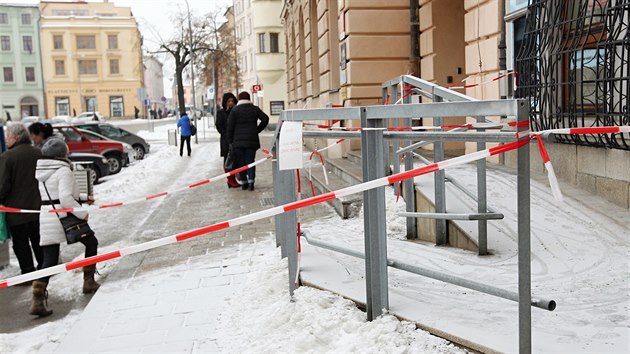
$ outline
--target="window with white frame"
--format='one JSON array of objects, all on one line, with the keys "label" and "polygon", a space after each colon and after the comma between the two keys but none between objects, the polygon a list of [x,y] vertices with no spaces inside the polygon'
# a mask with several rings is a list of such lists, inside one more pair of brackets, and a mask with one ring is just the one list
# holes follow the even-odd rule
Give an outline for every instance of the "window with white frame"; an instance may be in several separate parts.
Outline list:
[{"label": "window with white frame", "polygon": [[266,34],[264,33],[259,33],[258,36],[258,49],[259,53],[265,53],[267,52],[266,39]]},{"label": "window with white frame", "polygon": [[55,75],[56,75],[60,76],[65,75],[65,61],[63,60],[55,60]]},{"label": "window with white frame", "polygon": [[278,53],[279,51],[279,33],[269,33],[270,40],[269,41],[270,52],[273,53]]},{"label": "window with white frame", "polygon": [[23,51],[25,52],[32,53],[33,51],[33,43],[32,36],[28,35],[22,37],[23,47]]},{"label": "window with white frame", "polygon": [[97,67],[96,60],[80,60],[79,63],[79,74],[82,75],[96,75],[97,73]]},{"label": "window with white frame", "polygon": [[25,13],[21,14],[21,24],[24,25],[30,25],[31,23],[31,14],[29,13]]},{"label": "window with white frame", "polygon": [[96,47],[95,40],[95,36],[93,35],[77,35],[76,38],[76,45],[77,49],[95,49]]},{"label": "window with white frame", "polygon": [[0,50],[3,51],[11,51],[11,45],[10,36],[6,35],[2,35],[1,37],[0,35]]},{"label": "window with white frame", "polygon": [[63,36],[61,35],[53,35],[53,48],[56,49],[62,49],[64,48],[63,43]]},{"label": "window with white frame", "polygon": [[108,35],[108,49],[118,49],[118,36],[115,34],[112,34]]},{"label": "window with white frame", "polygon": [[0,13],[0,25],[5,25],[9,23],[9,18],[7,13]]},{"label": "window with white frame", "polygon": [[13,73],[13,68],[11,67],[3,67],[3,78],[4,82],[14,82]]},{"label": "window with white frame", "polygon": [[25,81],[28,82],[35,82],[35,68],[33,67],[25,67]]}]

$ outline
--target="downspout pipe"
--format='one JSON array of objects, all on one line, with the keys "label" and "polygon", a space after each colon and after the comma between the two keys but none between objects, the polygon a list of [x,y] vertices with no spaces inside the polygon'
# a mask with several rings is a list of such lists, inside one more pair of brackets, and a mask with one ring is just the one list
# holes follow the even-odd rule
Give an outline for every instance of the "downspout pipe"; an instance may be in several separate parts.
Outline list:
[{"label": "downspout pipe", "polygon": [[410,64],[412,75],[416,77],[420,77],[420,58],[419,37],[420,33],[419,26],[419,0],[410,0],[409,4],[410,18]]}]

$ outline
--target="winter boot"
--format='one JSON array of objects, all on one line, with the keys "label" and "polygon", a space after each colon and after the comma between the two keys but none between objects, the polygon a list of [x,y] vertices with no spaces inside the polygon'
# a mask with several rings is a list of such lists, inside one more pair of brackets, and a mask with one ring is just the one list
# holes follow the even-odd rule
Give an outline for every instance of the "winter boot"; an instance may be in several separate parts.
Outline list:
[{"label": "winter boot", "polygon": [[[236,188],[240,187],[240,185],[236,180],[235,175],[231,175],[227,177],[227,182],[228,188]],[[224,172],[229,172],[229,170],[225,169],[224,168]]]},{"label": "winter boot", "polygon": [[48,294],[46,289],[48,284],[39,280],[35,280],[32,284],[32,294],[33,292],[32,303],[30,309],[29,314],[44,317],[51,315],[54,311],[47,309],[47,300]]},{"label": "winter boot", "polygon": [[83,275],[84,281],[82,290],[84,294],[88,294],[96,292],[101,285],[95,281],[94,276],[96,269],[96,265],[90,265],[83,268]]}]

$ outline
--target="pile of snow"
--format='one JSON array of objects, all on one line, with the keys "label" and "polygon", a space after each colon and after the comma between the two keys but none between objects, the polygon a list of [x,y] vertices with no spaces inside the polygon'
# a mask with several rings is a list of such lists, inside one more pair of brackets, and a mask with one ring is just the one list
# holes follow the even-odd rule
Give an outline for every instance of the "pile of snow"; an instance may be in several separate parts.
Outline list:
[{"label": "pile of snow", "polygon": [[275,250],[270,240],[263,242],[268,244],[262,256],[257,258],[250,267],[257,270],[249,274],[244,289],[230,298],[224,312],[219,315],[218,346],[230,352],[279,352],[286,353],[363,352],[386,353],[466,353],[445,340],[416,329],[413,323],[400,321],[393,316],[387,314],[371,322],[366,321],[366,314],[358,309],[354,303],[332,293],[308,287],[301,287],[296,290],[292,299],[289,296],[286,274],[287,266],[286,260],[279,260],[279,252]]}]

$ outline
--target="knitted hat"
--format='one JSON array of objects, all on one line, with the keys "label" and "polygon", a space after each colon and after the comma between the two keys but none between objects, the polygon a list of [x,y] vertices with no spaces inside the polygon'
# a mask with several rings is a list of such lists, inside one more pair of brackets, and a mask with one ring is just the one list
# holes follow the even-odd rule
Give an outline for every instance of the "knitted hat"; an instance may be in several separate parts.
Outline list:
[{"label": "knitted hat", "polygon": [[68,148],[65,142],[60,139],[52,138],[45,143],[42,148],[42,157],[59,158],[65,158],[68,153]]}]

